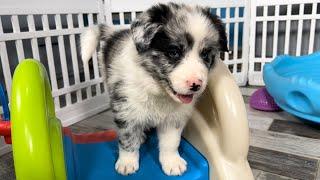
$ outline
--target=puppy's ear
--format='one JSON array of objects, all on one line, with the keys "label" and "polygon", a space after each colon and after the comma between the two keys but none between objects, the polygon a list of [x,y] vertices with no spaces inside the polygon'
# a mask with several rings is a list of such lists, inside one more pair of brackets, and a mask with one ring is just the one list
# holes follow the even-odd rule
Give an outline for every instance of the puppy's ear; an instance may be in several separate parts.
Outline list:
[{"label": "puppy's ear", "polygon": [[228,42],[226,32],[224,25],[219,16],[215,15],[214,15],[210,12],[210,8],[205,8],[201,11],[205,14],[204,15],[208,17],[215,28],[218,32],[219,36],[219,39],[220,51],[225,52],[229,51],[228,50]]},{"label": "puppy's ear", "polygon": [[131,30],[133,37],[134,42],[139,53],[144,52],[149,49],[150,44],[152,40],[156,34],[158,32],[162,29],[163,25],[165,25],[172,16],[173,14],[169,6],[163,4],[159,4],[152,7],[145,12],[140,15],[137,19],[132,22],[131,26]]}]

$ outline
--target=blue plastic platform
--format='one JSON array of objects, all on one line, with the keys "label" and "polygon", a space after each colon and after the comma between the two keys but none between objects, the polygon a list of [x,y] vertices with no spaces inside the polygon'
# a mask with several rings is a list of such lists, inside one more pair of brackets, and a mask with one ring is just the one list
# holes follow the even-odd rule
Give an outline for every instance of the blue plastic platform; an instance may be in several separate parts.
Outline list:
[{"label": "blue plastic platform", "polygon": [[266,87],[268,91],[278,105],[284,110],[303,119],[311,121],[316,123],[320,123],[320,52],[318,52],[313,54],[305,56],[295,57],[286,55],[277,57],[276,59],[269,64],[265,64],[263,72],[263,76]]},{"label": "blue plastic platform", "polygon": [[117,173],[114,168],[115,163],[118,156],[118,149],[117,140],[109,142],[78,144],[73,143],[71,138],[68,136],[64,136],[64,144],[65,158],[67,166],[68,180],[104,180],[108,179],[117,180],[141,180],[145,179],[166,180],[209,180],[209,166],[207,160],[189,143],[186,140],[182,139],[179,151],[181,155],[188,163],[188,170],[181,176],[168,176],[163,173],[158,158],[158,141],[155,133],[152,133],[147,140],[140,150],[140,168],[136,173],[128,176],[124,176]]}]

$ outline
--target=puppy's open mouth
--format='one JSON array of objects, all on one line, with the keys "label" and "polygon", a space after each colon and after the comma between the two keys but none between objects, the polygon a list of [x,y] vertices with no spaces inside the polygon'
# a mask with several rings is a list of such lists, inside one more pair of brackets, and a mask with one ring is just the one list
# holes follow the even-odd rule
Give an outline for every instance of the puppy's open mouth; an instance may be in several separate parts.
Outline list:
[{"label": "puppy's open mouth", "polygon": [[182,103],[187,104],[191,103],[193,99],[193,97],[195,95],[191,94],[180,94],[175,91],[173,91],[173,93]]}]

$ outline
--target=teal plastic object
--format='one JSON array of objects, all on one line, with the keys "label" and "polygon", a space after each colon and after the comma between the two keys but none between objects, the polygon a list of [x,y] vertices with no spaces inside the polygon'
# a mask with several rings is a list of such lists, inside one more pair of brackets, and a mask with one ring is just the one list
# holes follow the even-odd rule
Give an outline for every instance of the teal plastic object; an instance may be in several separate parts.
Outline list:
[{"label": "teal plastic object", "polygon": [[277,105],[278,105],[284,110],[303,119],[311,121],[316,123],[320,123],[320,52],[316,52],[316,53],[309,55],[297,57],[285,55],[281,56],[278,56],[275,60],[270,63],[265,65],[263,71],[263,76],[266,87],[271,96],[273,97]]}]

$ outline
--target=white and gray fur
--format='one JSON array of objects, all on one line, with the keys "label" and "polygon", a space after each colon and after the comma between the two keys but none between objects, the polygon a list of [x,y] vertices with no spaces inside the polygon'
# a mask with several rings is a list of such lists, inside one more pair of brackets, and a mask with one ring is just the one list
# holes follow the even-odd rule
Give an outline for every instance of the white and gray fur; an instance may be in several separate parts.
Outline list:
[{"label": "white and gray fur", "polygon": [[[182,4],[169,3],[155,5],[140,15],[132,24],[130,29],[124,30],[113,30],[109,27],[102,25],[89,30],[81,36],[81,50],[83,60],[86,64],[100,41],[100,52],[99,61],[106,73],[108,89],[111,97],[111,106],[118,129],[119,143],[119,157],[115,167],[118,172],[125,175],[133,173],[139,168],[139,149],[145,138],[144,131],[150,128],[157,128],[159,140],[159,158],[163,171],[169,175],[181,175],[186,169],[186,163],[180,156],[178,150],[182,130],[193,110],[193,106],[198,96],[204,91],[210,70],[213,68],[215,60],[221,51],[227,51],[227,41],[224,27],[220,19],[216,16],[211,14],[209,8],[195,7]],[[188,78],[198,78],[204,83],[200,88],[193,89],[184,85]],[[195,97],[190,104],[182,104],[176,94],[191,94]]]}]

